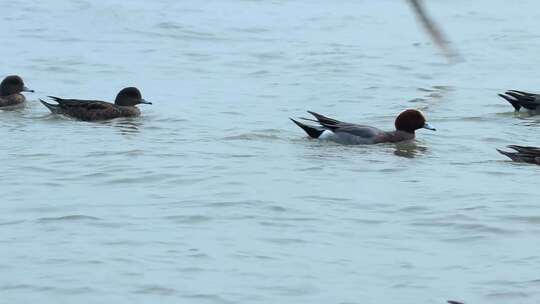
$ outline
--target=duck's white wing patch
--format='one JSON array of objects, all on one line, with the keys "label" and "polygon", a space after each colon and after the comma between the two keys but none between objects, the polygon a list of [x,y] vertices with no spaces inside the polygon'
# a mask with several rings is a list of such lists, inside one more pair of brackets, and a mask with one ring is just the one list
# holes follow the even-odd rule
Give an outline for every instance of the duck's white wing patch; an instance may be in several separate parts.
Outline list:
[{"label": "duck's white wing patch", "polygon": [[319,136],[319,139],[324,140],[332,140],[335,138],[335,134],[332,131],[326,130]]}]

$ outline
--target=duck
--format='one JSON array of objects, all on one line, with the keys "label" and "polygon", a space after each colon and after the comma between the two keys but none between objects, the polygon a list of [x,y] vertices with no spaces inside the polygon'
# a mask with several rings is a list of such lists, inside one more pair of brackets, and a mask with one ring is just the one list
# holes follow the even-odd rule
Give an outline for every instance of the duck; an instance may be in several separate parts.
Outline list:
[{"label": "duck", "polygon": [[420,111],[413,109],[407,109],[399,114],[395,121],[395,131],[383,131],[375,127],[351,123],[344,122],[328,117],[322,115],[312,111],[306,111],[316,119],[300,118],[301,119],[318,123],[318,125],[308,125],[294,119],[290,118],[292,122],[304,130],[310,138],[328,140],[343,144],[365,144],[394,143],[414,139],[416,130],[424,128],[429,130],[436,131],[436,129],[427,123],[425,117]]},{"label": "duck", "polygon": [[119,91],[113,103],[97,100],[66,99],[53,96],[47,96],[58,104],[52,104],[40,99],[40,102],[44,105],[54,114],[58,114],[84,121],[93,121],[108,120],[123,117],[138,117],[141,113],[137,105],[142,104],[153,104],[142,98],[141,92],[135,87],[126,87]]},{"label": "duck", "polygon": [[497,94],[501,97],[510,103],[514,108],[517,113],[522,108],[526,109],[530,114],[540,114],[540,94],[531,93],[522,91],[514,90],[509,90],[502,94]]},{"label": "duck", "polygon": [[0,108],[5,107],[21,105],[26,101],[25,96],[20,92],[34,92],[34,91],[26,87],[21,77],[16,75],[11,75],[4,78],[0,85]]},{"label": "duck", "polygon": [[531,163],[532,164],[540,165],[540,147],[525,146],[513,145],[506,146],[517,152],[509,152],[497,149],[498,152],[510,158],[512,161],[517,162]]}]

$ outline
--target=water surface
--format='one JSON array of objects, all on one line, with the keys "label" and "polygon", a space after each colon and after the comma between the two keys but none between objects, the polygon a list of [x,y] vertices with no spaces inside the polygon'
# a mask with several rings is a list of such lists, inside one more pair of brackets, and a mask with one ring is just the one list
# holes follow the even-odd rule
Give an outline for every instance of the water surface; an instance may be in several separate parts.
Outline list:
[{"label": "water surface", "polygon": [[[0,303],[386,303],[444,303],[448,298],[473,303],[538,303],[540,296],[539,252],[540,208],[537,182],[540,167],[511,163],[494,150],[508,144],[539,145],[540,118],[517,114],[495,94],[507,89],[540,90],[536,51],[540,43],[540,5],[534,1],[428,1],[428,9],[448,33],[466,61],[449,66],[422,31],[405,1],[202,1],[12,1],[3,3],[1,76],[18,73],[36,93],[30,95],[26,109],[0,112],[1,211],[0,226]],[[405,108],[420,108],[439,131],[419,131],[416,142],[367,146],[344,146],[308,140],[287,118],[313,110],[345,120],[391,129],[395,115]],[[48,95],[111,100],[123,86],[138,86],[153,106],[142,106],[143,117],[91,124],[53,116],[37,100]]]}]

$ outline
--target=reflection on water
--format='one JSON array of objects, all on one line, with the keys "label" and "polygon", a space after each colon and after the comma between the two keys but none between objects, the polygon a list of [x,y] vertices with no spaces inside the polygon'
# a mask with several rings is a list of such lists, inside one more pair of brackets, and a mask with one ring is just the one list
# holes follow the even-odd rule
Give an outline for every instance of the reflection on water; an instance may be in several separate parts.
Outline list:
[{"label": "reflection on water", "polygon": [[15,105],[0,107],[0,113],[3,112],[23,112],[27,104],[26,102],[24,103]]},{"label": "reflection on water", "polygon": [[527,114],[526,116],[524,115],[520,115],[516,117],[520,120],[522,120],[517,124],[524,126],[540,126],[540,115]]},{"label": "reflection on water", "polygon": [[398,156],[408,158],[412,158],[416,157],[420,155],[424,155],[428,151],[428,147],[421,145],[416,141],[406,141],[408,142],[397,143],[393,146],[395,147],[394,154]]},{"label": "reflection on water", "polygon": [[423,97],[416,97],[408,101],[412,103],[417,103],[424,104],[424,106],[418,105],[421,110],[423,106],[424,110],[425,109],[432,105],[435,105],[444,101],[450,94],[454,89],[452,86],[441,85],[438,85],[428,88],[419,87],[417,90],[425,94]]},{"label": "reflection on water", "polygon": [[143,124],[144,120],[138,117],[136,118],[120,118],[109,121],[104,121],[99,123],[117,128],[122,135],[131,135],[136,134],[140,132],[139,128],[143,126]]}]

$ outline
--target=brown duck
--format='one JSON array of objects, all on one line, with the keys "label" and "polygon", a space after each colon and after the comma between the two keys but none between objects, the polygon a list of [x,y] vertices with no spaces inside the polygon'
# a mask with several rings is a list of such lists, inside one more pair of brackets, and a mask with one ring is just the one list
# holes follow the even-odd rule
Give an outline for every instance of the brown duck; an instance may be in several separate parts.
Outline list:
[{"label": "brown duck", "polygon": [[137,107],[138,104],[153,104],[142,98],[140,91],[134,87],[128,87],[121,90],[117,95],[114,104],[109,102],[94,100],[65,99],[52,96],[47,96],[57,102],[57,104],[51,104],[39,99],[52,113],[65,115],[77,119],[85,121],[90,121],[107,120],[122,117],[135,117],[140,115],[140,111]]},{"label": "brown duck", "polygon": [[14,106],[23,104],[26,100],[25,96],[20,93],[22,92],[35,92],[29,89],[25,86],[23,81],[21,77],[14,75],[10,75],[5,78],[0,84],[0,108],[3,107]]}]

